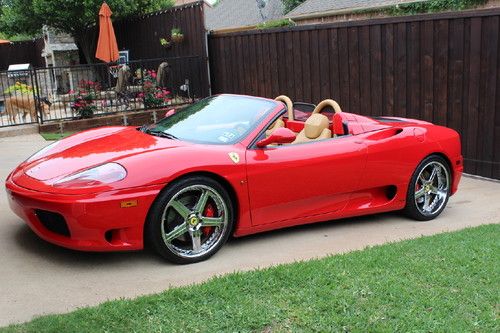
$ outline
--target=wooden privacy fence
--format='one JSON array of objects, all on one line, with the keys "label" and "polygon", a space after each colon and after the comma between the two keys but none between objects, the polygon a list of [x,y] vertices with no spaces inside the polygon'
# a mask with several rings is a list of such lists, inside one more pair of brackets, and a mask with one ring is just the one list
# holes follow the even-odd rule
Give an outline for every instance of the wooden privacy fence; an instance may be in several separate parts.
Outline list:
[{"label": "wooden privacy fence", "polygon": [[[130,60],[136,60],[154,58],[202,57],[204,64],[200,67],[193,68],[193,70],[201,70],[199,78],[200,82],[194,83],[201,88],[200,92],[201,96],[209,96],[208,63],[206,45],[206,31],[204,25],[204,13],[205,5],[204,1],[198,1],[181,6],[174,7],[163,11],[132,18],[121,20],[114,22],[114,28],[118,45],[121,50],[129,50],[130,54]],[[172,28],[179,28],[185,36],[184,40],[180,43],[173,43],[171,40],[171,32]],[[161,45],[160,38],[165,38],[171,41],[171,46],[167,48]],[[97,42],[97,27],[94,27],[93,33]]]},{"label": "wooden privacy fence", "polygon": [[209,48],[213,93],[238,93],[270,97],[286,94],[294,100],[316,103],[326,98],[336,99],[345,111],[367,115],[390,115],[423,119],[453,128],[461,133],[466,172],[500,180],[500,53],[499,49],[500,9],[489,10],[421,15],[329,24],[223,34],[209,35]]},{"label": "wooden privacy fence", "polygon": [[[174,7],[166,10],[138,17],[121,20],[114,22],[114,27],[117,40],[120,49],[128,49],[132,60],[162,57],[206,56],[206,31],[204,25],[204,1],[199,1],[187,5]],[[171,32],[172,28],[179,28],[185,36],[184,40],[180,44],[172,43],[172,47],[166,48],[160,44],[160,39],[165,38],[171,41]]]},{"label": "wooden privacy fence", "polygon": [[8,44],[0,44],[0,70],[4,70],[8,69],[9,65],[14,64],[29,63],[33,66],[37,67],[41,67],[45,66],[45,62],[43,57],[41,55],[43,47],[43,39],[39,38],[32,41],[15,42]]},{"label": "wooden privacy fence", "polygon": [[[114,20],[113,24],[118,46],[120,50],[129,50],[130,60],[135,60],[165,57],[206,56],[206,31],[204,25],[204,1],[197,1],[183,6],[179,6],[153,13],[119,20]],[[165,38],[171,41],[171,32],[172,28],[179,28],[184,35],[184,40],[180,43],[173,43],[168,47],[162,46],[160,42],[160,38]],[[89,37],[89,42],[92,47],[91,54],[95,54],[95,49],[97,44],[99,29],[98,25],[88,28],[87,33]]]}]

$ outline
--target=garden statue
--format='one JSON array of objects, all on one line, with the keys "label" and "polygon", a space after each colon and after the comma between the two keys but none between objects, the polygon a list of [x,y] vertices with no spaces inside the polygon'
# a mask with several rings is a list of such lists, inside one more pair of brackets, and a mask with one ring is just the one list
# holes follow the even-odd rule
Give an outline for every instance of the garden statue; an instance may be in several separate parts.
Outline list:
[{"label": "garden statue", "polygon": [[117,103],[126,105],[126,106],[128,110],[129,104],[129,97],[127,93],[127,87],[129,78],[130,79],[131,75],[130,71],[130,67],[126,65],[124,65],[119,69],[118,74],[117,83],[115,87],[115,91],[117,95]]},{"label": "garden statue", "polygon": [[161,87],[166,87],[168,83],[168,77],[170,73],[170,65],[165,61],[160,64],[158,68],[157,75],[157,85]]}]

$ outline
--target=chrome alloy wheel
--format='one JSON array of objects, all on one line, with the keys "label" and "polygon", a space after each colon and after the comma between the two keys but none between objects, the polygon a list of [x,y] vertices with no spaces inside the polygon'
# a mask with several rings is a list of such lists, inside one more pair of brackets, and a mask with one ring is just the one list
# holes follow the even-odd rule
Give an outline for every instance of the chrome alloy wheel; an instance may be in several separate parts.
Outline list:
[{"label": "chrome alloy wheel", "polygon": [[163,241],[170,251],[183,258],[196,258],[205,255],[218,245],[222,240],[228,225],[228,209],[221,195],[214,189],[205,185],[194,185],[185,188],[177,192],[166,205],[161,218],[161,228]]},{"label": "chrome alloy wheel", "polygon": [[423,167],[418,176],[415,183],[415,191],[414,195],[416,207],[421,214],[425,216],[431,216],[440,211],[447,200],[449,194],[450,178],[447,168],[441,163],[437,161],[431,161]]}]

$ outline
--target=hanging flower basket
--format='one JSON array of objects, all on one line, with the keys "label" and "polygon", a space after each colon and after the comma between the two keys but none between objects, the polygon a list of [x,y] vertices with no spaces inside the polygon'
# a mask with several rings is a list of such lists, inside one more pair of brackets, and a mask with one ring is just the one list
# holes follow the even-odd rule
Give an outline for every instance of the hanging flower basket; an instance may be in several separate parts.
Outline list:
[{"label": "hanging flower basket", "polygon": [[181,43],[184,39],[184,35],[180,29],[178,28],[173,28],[171,31],[171,38],[174,43]]},{"label": "hanging flower basket", "polygon": [[172,47],[173,43],[174,42],[167,40],[169,39],[164,38],[160,38],[160,44],[166,49],[168,49]]}]

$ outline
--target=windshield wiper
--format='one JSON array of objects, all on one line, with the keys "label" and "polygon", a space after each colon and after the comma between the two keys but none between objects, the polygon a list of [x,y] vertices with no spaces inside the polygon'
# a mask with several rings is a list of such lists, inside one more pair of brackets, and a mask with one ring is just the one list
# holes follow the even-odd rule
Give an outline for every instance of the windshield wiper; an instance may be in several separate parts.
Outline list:
[{"label": "windshield wiper", "polygon": [[169,133],[163,132],[164,131],[154,130],[146,129],[145,132],[146,133],[156,136],[171,139],[178,139],[177,137]]}]

